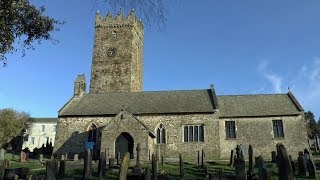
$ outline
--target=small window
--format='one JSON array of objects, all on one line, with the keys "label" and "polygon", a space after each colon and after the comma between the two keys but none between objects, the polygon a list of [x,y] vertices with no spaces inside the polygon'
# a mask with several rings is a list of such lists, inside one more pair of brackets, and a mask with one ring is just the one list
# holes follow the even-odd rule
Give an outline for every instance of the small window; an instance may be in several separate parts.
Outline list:
[{"label": "small window", "polygon": [[112,33],[112,37],[116,37],[117,35],[116,31],[113,31]]},{"label": "small window", "polygon": [[187,126],[184,126],[184,142],[204,142],[204,126],[202,125],[191,125]]},{"label": "small window", "polygon": [[235,125],[235,121],[225,121],[226,139],[227,138],[236,138]]},{"label": "small window", "polygon": [[274,138],[284,138],[283,125],[283,124],[282,120],[273,120],[273,126]]},{"label": "small window", "polygon": [[163,124],[160,124],[159,128],[157,128],[157,143],[160,144],[165,144],[166,142],[166,133],[165,128]]},{"label": "small window", "polygon": [[31,144],[35,144],[35,137],[31,137]]},{"label": "small window", "polygon": [[41,130],[43,132],[45,132],[45,125],[42,125]]}]

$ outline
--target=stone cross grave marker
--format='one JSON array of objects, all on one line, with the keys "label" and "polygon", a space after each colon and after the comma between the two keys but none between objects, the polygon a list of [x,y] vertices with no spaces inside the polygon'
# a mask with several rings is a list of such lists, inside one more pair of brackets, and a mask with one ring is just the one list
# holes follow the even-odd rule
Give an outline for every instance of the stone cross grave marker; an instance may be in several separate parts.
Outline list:
[{"label": "stone cross grave marker", "polygon": [[138,143],[136,149],[137,152],[136,155],[137,153],[136,158],[136,165],[133,170],[134,173],[140,173],[142,172],[140,158],[140,154],[141,150],[140,143]]}]

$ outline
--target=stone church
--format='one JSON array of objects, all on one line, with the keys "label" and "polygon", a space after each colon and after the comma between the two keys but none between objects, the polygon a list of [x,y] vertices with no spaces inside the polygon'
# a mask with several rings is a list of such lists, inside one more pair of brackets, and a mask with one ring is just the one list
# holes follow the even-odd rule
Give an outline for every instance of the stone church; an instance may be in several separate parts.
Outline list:
[{"label": "stone church", "polygon": [[198,150],[204,150],[208,159],[227,159],[230,155],[230,150],[235,148],[237,144],[242,144],[242,148],[252,144],[254,151],[254,156],[263,155],[265,159],[271,159],[271,151],[275,150],[277,143],[282,143],[293,157],[297,157],[299,152],[308,147],[306,128],[303,114],[304,110],[291,92],[280,94],[219,95],[217,96],[213,84],[206,89],[165,91],[143,91],[143,39],[144,34],[142,22],[135,15],[133,11],[126,17],[120,13],[117,17],[96,15],[94,45],[89,93],[86,89],[86,80],[84,75],[78,75],[74,83],[74,95],[59,111],[54,156],[59,157],[67,152],[70,157],[76,153],[82,155],[87,147],[91,149],[97,158],[101,152],[106,152],[111,157],[123,156],[125,152],[130,152],[132,158],[136,158],[136,146],[140,143],[142,160],[148,160],[151,154],[159,153],[166,158],[177,158],[180,153],[187,159],[195,159]]}]

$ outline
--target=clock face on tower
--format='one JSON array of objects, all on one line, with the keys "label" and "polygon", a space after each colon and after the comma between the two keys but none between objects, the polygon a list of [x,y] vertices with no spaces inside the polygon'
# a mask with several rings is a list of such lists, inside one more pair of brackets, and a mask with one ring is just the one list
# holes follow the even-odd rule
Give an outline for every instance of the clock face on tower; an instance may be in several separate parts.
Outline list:
[{"label": "clock face on tower", "polygon": [[112,48],[108,48],[107,53],[108,56],[110,57],[114,57],[116,55],[117,49],[114,47],[110,47]]}]

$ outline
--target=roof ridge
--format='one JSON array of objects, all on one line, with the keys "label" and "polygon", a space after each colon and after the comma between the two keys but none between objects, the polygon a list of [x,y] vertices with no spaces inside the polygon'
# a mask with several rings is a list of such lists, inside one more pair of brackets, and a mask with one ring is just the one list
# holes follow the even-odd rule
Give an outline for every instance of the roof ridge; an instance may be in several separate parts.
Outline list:
[{"label": "roof ridge", "polygon": [[218,97],[221,96],[219,97],[224,96],[262,96],[267,95],[265,96],[271,95],[269,96],[274,95],[287,95],[287,93],[269,93],[265,94],[238,94],[224,95],[217,95]]}]

